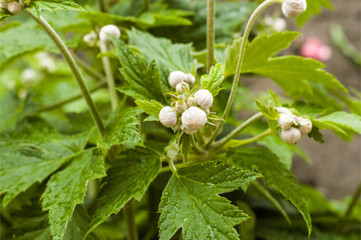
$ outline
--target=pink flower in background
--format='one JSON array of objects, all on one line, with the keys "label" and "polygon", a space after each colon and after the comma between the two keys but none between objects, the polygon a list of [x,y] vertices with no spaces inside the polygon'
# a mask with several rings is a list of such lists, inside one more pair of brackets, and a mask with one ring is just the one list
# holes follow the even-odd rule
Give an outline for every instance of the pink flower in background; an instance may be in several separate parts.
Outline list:
[{"label": "pink flower in background", "polygon": [[331,57],[332,53],[331,49],[317,38],[313,37],[309,37],[306,41],[302,46],[300,50],[300,54],[304,57],[314,58],[315,59],[321,61],[325,61],[329,59]]}]

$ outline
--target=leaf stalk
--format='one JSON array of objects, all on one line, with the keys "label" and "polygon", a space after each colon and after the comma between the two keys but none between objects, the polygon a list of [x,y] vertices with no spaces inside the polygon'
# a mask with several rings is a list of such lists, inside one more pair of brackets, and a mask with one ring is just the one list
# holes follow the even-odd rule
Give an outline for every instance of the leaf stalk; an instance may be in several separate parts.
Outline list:
[{"label": "leaf stalk", "polygon": [[215,0],[207,0],[207,72],[208,74],[210,70],[213,65],[214,61],[214,56],[215,36]]}]

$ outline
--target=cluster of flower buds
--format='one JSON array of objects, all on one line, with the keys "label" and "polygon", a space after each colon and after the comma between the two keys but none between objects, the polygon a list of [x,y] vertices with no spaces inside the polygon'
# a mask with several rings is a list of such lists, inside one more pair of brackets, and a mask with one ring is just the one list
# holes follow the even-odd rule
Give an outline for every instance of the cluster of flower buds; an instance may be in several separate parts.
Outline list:
[{"label": "cluster of flower buds", "polygon": [[175,88],[176,92],[180,93],[184,92],[185,89],[189,89],[189,85],[193,85],[195,82],[195,77],[190,73],[185,74],[184,72],[180,71],[174,71],[170,73],[168,80],[172,88]]},{"label": "cluster of flower buds", "polygon": [[21,2],[15,1],[0,1],[0,13],[2,9],[7,9],[10,14],[15,15],[19,13],[23,8],[23,4]]},{"label": "cluster of flower buds", "polygon": [[209,109],[212,105],[213,101],[213,96],[209,91],[205,89],[201,89],[197,91],[192,95],[188,93],[184,93],[184,90],[189,88],[189,85],[195,83],[195,78],[191,73],[186,74],[180,71],[176,71],[171,73],[168,80],[171,86],[177,90],[180,94],[177,99],[173,103],[174,107],[168,106],[165,107],[160,111],[159,116],[160,122],[165,126],[171,128],[176,131],[183,130],[187,134],[194,134],[204,126],[207,122],[207,116],[210,112]]},{"label": "cluster of flower buds", "polygon": [[290,18],[294,18],[298,16],[304,12],[306,10],[307,6],[306,0],[284,0],[284,1],[282,5],[282,11],[284,15]]},{"label": "cluster of flower buds", "polygon": [[102,27],[99,33],[99,38],[97,35],[94,31],[91,32],[83,36],[83,40],[90,46],[95,46],[97,42],[98,39],[103,43],[107,43],[111,42],[110,38],[109,38],[108,34],[113,36],[116,38],[120,38],[121,34],[120,30],[117,26],[113,25],[106,25]]},{"label": "cluster of flower buds", "polygon": [[303,134],[308,134],[312,129],[312,124],[311,120],[301,117],[294,115],[289,109],[282,107],[278,107],[277,110],[279,112],[280,116],[278,122],[278,123],[281,128],[280,136],[282,140],[288,143],[293,144],[297,143],[301,138],[302,133]]}]

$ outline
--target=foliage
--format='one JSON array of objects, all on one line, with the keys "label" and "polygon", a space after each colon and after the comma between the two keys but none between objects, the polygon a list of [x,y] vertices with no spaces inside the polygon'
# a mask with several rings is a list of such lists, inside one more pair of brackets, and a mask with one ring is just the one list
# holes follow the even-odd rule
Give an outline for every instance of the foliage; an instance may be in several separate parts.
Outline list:
[{"label": "foliage", "polygon": [[[124,239],[137,232],[140,239],[278,239],[313,239],[356,239],[360,224],[360,203],[355,196],[337,202],[329,200],[313,187],[300,185],[290,169],[296,154],[308,162],[312,161],[298,145],[285,143],[278,135],[281,131],[279,120],[282,108],[312,122],[312,130],[303,136],[319,142],[327,141],[322,132],[327,128],[348,141],[361,132],[360,92],[349,90],[325,69],[325,64],[315,60],[283,53],[300,34],[288,31],[265,34],[252,33],[254,37],[247,44],[240,78],[252,75],[261,75],[271,79],[288,95],[280,98],[271,90],[266,93],[251,93],[246,85],[232,90],[231,76],[235,74],[241,40],[238,34],[252,10],[256,8],[256,2],[219,1],[216,5],[215,22],[215,65],[206,73],[207,52],[205,39],[207,10],[205,1],[160,0],[144,1],[104,1],[110,4],[99,9],[97,1],[45,0],[25,0],[23,11],[13,16],[5,7],[0,12],[1,27],[0,32],[0,197],[0,239],[88,239],[93,240]],[[182,113],[191,107],[200,107],[200,115],[207,117],[205,125],[195,133],[185,131],[182,122]],[[120,28],[121,36],[119,40],[110,34],[111,42],[87,42],[83,34],[96,33],[106,24],[113,24]],[[323,8],[333,7],[328,0],[308,1],[308,10],[295,20],[300,25]],[[182,79],[184,88],[172,88],[167,80],[171,71],[181,71],[190,75]],[[159,113],[164,106],[170,106],[174,126],[167,130],[159,121]],[[194,93],[200,89],[207,89],[212,95],[213,106],[202,107],[202,99]],[[111,109],[109,92],[113,78],[119,100],[116,108]],[[229,115],[223,114],[230,91],[237,94]],[[59,50],[52,27],[70,50],[70,55]],[[29,15],[36,19],[41,16],[49,22],[45,32]],[[197,121],[200,116],[195,116],[189,121]],[[244,115],[254,116],[243,120]]]}]

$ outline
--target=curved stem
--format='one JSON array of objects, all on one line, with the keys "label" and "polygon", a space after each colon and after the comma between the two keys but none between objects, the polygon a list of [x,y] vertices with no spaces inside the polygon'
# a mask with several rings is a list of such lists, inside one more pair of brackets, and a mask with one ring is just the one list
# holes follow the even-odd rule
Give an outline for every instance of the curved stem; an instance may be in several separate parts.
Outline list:
[{"label": "curved stem", "polygon": [[[48,106],[43,107],[39,109],[38,108],[38,112],[42,112],[52,110],[60,107],[71,102],[79,99],[83,96],[82,93],[80,93],[78,94],[73,96],[55,103]],[[101,82],[95,87],[89,90],[91,92],[93,92],[102,88],[106,86],[106,82]]]},{"label": "curved stem", "polygon": [[40,25],[51,38],[59,49],[72,71],[73,74],[79,86],[83,96],[89,108],[91,114],[101,136],[104,137],[104,126],[99,113],[90,95],[89,91],[87,87],[80,71],[73,57],[68,49],[57,33],[55,31],[43,17],[38,18],[28,11],[24,9],[24,12]]},{"label": "curved stem", "polygon": [[212,147],[216,148],[220,148],[221,147],[229,141],[235,137],[241,132],[248,126],[258,120],[263,116],[261,112],[259,112],[248,119],[239,126],[237,127],[231,132],[226,136],[213,144]]},{"label": "curved stem", "polygon": [[346,212],[345,213],[345,217],[348,217],[352,212],[352,211],[356,205],[361,194],[361,182],[353,195],[352,199],[350,203],[347,208]]},{"label": "curved stem", "polygon": [[[266,8],[271,5],[275,3],[283,3],[284,0],[267,0],[262,3],[262,4],[258,6],[254,12],[252,14],[247,24],[243,35],[236,69],[231,90],[231,91],[222,117],[225,121],[229,113],[235,96],[241,70],[245,52],[246,48],[247,41],[253,24],[255,21],[258,15]],[[207,144],[206,147],[207,148],[210,146],[217,136],[222,127],[224,123],[224,121],[218,125],[218,126]]]},{"label": "curved stem", "polygon": [[213,65],[214,61],[214,54],[215,36],[215,29],[214,25],[215,19],[215,0],[207,0],[207,73],[209,73],[210,69]]},{"label": "curved stem", "polygon": [[[104,56],[103,55],[102,60],[106,76],[107,83],[109,91],[110,96],[111,104],[113,110],[117,108],[118,102],[118,98],[117,93],[115,87],[115,83],[111,67],[110,62],[108,57]],[[107,47],[106,43],[99,42],[99,47],[101,51],[101,53],[103,53],[107,52]]]}]

